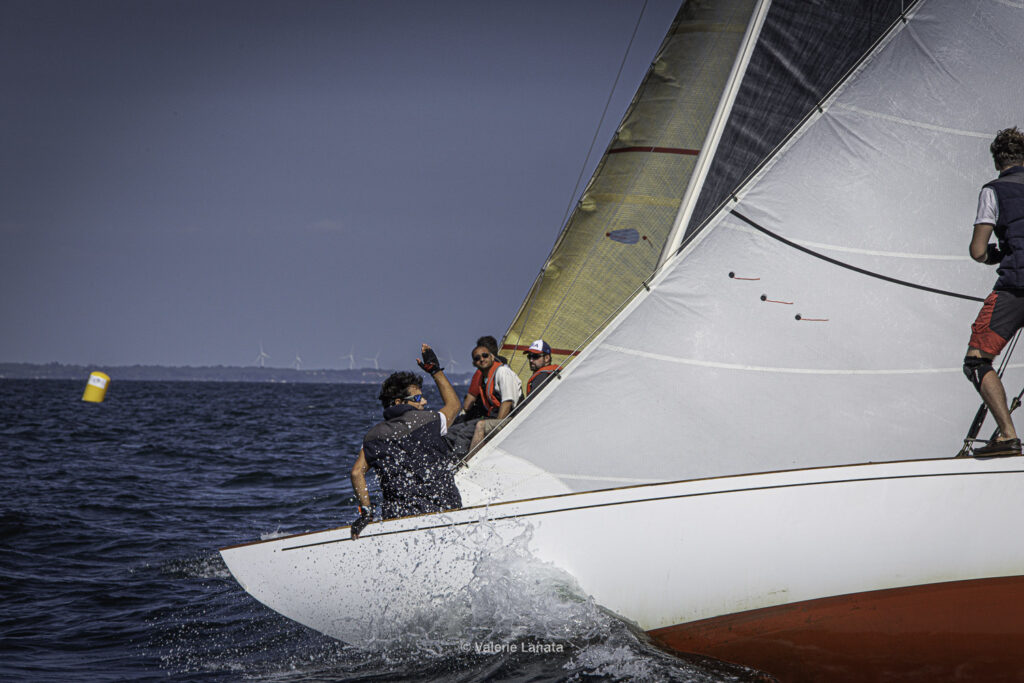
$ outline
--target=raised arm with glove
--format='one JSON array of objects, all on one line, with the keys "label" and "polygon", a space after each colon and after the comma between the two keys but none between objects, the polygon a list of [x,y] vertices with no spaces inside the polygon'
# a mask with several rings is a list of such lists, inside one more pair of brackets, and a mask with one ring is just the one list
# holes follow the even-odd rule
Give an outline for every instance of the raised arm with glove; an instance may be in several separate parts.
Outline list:
[{"label": "raised arm with glove", "polygon": [[[435,415],[424,413],[426,402],[420,389],[423,380],[412,373],[396,372],[383,383],[381,396],[386,421],[407,424],[431,425],[430,431],[414,437],[416,442],[400,446],[402,439],[388,447],[393,450],[382,457],[402,458],[404,452],[421,452],[416,449],[425,448],[438,469],[428,480],[433,482],[433,490],[424,494],[430,506],[438,506],[441,510],[461,507],[461,501],[450,470],[446,465],[449,448],[442,437],[460,410],[460,404],[455,391],[446,377],[435,353],[428,344],[421,344],[421,358],[416,361],[420,368],[431,375],[437,386],[444,404]],[[366,455],[367,449],[371,450],[371,459],[376,463],[382,456],[380,443],[382,436],[371,437],[371,430],[350,473],[352,486],[359,502],[359,517],[351,526],[351,537],[355,541],[373,520],[373,511],[364,475],[370,467]],[[383,514],[393,516],[395,495],[389,499],[387,485],[394,486],[394,481],[382,483],[383,503]],[[408,410],[423,416],[410,418]],[[402,382],[396,393],[393,382]],[[413,430],[410,434],[417,435],[418,431]]]}]

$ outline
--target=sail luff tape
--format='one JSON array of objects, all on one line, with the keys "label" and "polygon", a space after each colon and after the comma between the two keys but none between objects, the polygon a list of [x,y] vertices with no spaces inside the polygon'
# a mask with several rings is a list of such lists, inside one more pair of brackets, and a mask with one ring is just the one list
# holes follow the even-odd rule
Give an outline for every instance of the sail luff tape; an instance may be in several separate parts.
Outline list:
[{"label": "sail luff tape", "polygon": [[757,45],[760,32],[771,5],[771,0],[756,0],[748,23],[703,142],[683,195],[674,221],[655,267],[656,272],[682,248],[688,226],[710,168],[712,159],[716,153],[752,55]]},{"label": "sail luff tape", "polygon": [[99,403],[103,401],[109,384],[110,378],[104,373],[96,371],[91,373],[83,395],[82,400],[88,402]]}]

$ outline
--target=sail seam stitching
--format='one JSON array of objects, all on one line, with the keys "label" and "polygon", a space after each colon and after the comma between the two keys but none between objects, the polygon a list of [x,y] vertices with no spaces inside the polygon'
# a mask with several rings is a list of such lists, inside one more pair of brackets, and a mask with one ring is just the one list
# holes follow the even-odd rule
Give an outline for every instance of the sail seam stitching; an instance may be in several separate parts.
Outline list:
[{"label": "sail seam stitching", "polygon": [[[795,244],[807,247],[839,252],[863,255],[905,259],[955,261],[971,261],[970,257],[944,254],[928,254],[864,249],[853,247],[847,247],[830,244],[794,239]],[[745,226],[730,226],[723,227],[751,234],[757,234],[757,231]]]},{"label": "sail seam stitching", "polygon": [[835,103],[829,108],[844,110],[874,118],[902,124],[922,129],[962,136],[988,140],[992,137],[991,133],[983,133],[972,131],[945,127],[896,116],[873,111],[847,104]]},{"label": "sail seam stitching", "polygon": [[[944,368],[925,368],[881,369],[876,370],[858,369],[793,368],[736,364],[679,357],[606,344],[601,348],[621,353],[653,360],[720,369],[790,374],[839,375],[895,375],[957,373],[962,372],[962,367]],[[1009,368],[1024,368],[1024,364],[1010,364]]]}]

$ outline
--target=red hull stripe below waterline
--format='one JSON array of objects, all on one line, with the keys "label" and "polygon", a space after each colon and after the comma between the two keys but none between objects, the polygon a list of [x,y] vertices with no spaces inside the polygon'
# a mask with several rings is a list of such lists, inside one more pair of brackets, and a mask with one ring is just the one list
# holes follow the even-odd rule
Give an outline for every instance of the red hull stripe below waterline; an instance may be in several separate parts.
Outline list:
[{"label": "red hull stripe below waterline", "polygon": [[1024,575],[935,584],[847,595],[766,608],[653,630],[649,634],[668,647],[684,652],[697,653],[753,667],[777,677],[783,683],[810,681],[901,681],[1024,681]]}]

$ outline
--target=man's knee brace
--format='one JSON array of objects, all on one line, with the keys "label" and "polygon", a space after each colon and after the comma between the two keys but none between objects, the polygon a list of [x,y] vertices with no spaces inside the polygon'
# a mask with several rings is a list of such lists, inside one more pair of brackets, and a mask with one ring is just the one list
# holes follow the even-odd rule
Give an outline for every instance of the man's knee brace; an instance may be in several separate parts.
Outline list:
[{"label": "man's knee brace", "polygon": [[982,380],[987,373],[994,370],[992,363],[992,359],[972,356],[968,356],[964,358],[963,370],[964,374],[980,394]]}]

